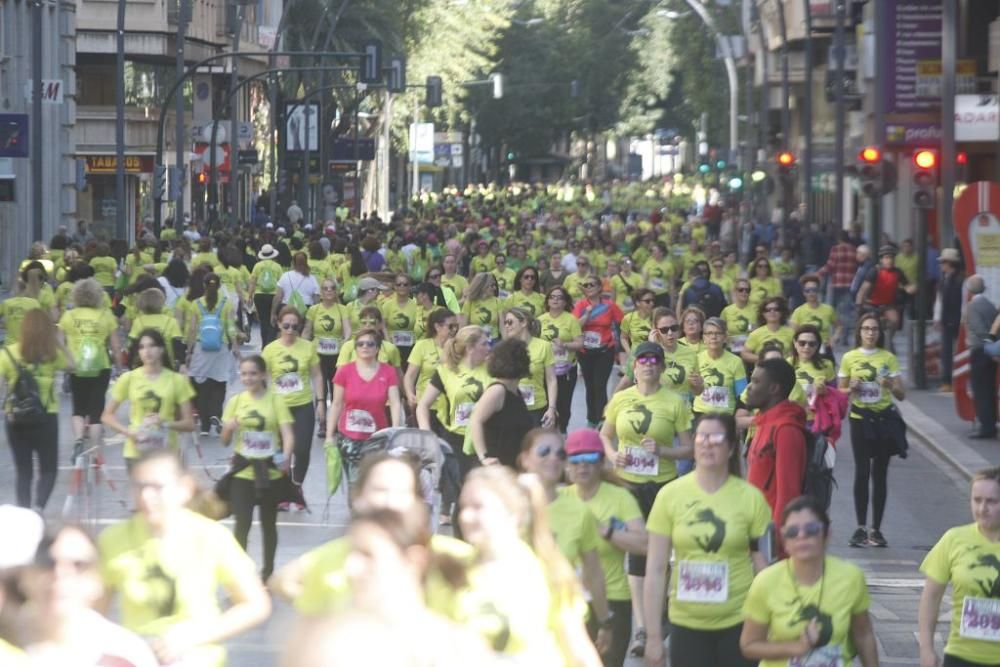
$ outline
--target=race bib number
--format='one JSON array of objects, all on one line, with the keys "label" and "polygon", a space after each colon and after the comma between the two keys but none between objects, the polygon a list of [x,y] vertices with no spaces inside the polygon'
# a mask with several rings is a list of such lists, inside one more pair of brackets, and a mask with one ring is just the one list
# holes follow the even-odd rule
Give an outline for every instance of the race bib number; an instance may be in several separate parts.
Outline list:
[{"label": "race bib number", "polygon": [[167,433],[165,429],[153,426],[143,426],[138,431],[135,444],[137,449],[142,452],[165,448],[167,445]]},{"label": "race bib number", "polygon": [[273,457],[275,453],[274,440],[274,434],[268,431],[244,431],[242,434],[242,452],[244,457],[250,459],[267,459]]},{"label": "race bib number", "polygon": [[519,387],[519,391],[526,405],[529,409],[535,404],[535,387],[532,385],[521,384]]},{"label": "race bib number", "polygon": [[275,391],[279,394],[292,394],[303,390],[303,383],[301,377],[296,373],[287,373],[278,377],[274,383]]},{"label": "race bib number", "polygon": [[391,342],[398,347],[412,347],[414,344],[414,334],[410,331],[396,331],[391,334]]},{"label": "race bib number", "polygon": [[556,365],[563,364],[568,364],[569,360],[569,351],[564,347],[557,347],[553,344],[553,352],[554,360]]},{"label": "race bib number", "polygon": [[643,476],[654,476],[658,474],[658,470],[659,460],[655,453],[647,451],[644,447],[625,447],[626,461],[622,471],[632,474]]},{"label": "race bib number", "polygon": [[995,642],[1000,642],[1000,599],[993,599],[970,597],[966,597],[963,603],[960,630],[960,636],[967,638]]},{"label": "race bib number", "polygon": [[814,648],[805,656],[793,658],[789,660],[789,667],[843,667],[840,645],[835,644]]},{"label": "race bib number", "polygon": [[374,418],[368,411],[360,409],[349,409],[346,415],[346,429],[352,431],[360,433],[374,433],[376,430],[376,422]]},{"label": "race bib number", "polygon": [[455,408],[454,421],[454,426],[468,426],[471,413],[475,405],[474,402],[459,403]]},{"label": "race bib number", "polygon": [[601,337],[599,333],[594,331],[585,331],[583,334],[583,343],[585,348],[590,349],[597,349],[601,347]]},{"label": "race bib number", "polygon": [[498,297],[501,299],[506,299],[510,296],[510,292],[506,290],[502,289],[500,289],[498,293]]},{"label": "race bib number", "polygon": [[864,404],[872,404],[877,403],[881,400],[882,396],[881,384],[877,382],[860,382],[858,388],[859,401]]},{"label": "race bib number", "polygon": [[339,353],[339,340],[335,338],[317,338],[317,353],[323,355],[335,355]]},{"label": "race bib number", "polygon": [[658,291],[664,290],[666,287],[665,281],[661,278],[651,278],[649,288]]},{"label": "race bib number", "polygon": [[724,410],[729,408],[729,391],[728,387],[722,386],[706,386],[701,395],[701,400],[710,408]]},{"label": "race bib number", "polygon": [[747,335],[741,335],[737,336],[730,337],[730,348],[734,353],[738,353],[742,351],[744,347],[748,337]]},{"label": "race bib number", "polygon": [[725,603],[728,598],[728,562],[714,562],[680,561],[677,582],[677,599],[681,601],[715,604]]}]

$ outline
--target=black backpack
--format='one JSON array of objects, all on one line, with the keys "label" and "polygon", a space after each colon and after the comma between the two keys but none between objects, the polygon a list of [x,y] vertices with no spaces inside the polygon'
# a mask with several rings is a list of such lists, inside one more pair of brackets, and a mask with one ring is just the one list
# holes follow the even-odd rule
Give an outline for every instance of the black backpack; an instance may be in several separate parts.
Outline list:
[{"label": "black backpack", "polygon": [[7,418],[9,423],[19,426],[37,424],[44,418],[46,411],[41,398],[38,384],[34,376],[14,358],[9,349],[5,348],[5,351],[17,369],[17,377],[9,393],[6,406]]},{"label": "black backpack", "polygon": [[714,284],[706,280],[705,286],[699,287],[692,284],[685,293],[685,307],[692,305],[699,307],[706,315],[706,317],[719,317],[726,304],[724,299],[721,295],[721,290],[714,289]]},{"label": "black backpack", "polygon": [[830,445],[825,434],[812,432],[808,429],[804,429],[806,453],[806,467],[803,479],[803,495],[811,496],[820,502],[825,510],[829,510],[836,481],[833,472],[833,468],[828,465],[826,458]]}]

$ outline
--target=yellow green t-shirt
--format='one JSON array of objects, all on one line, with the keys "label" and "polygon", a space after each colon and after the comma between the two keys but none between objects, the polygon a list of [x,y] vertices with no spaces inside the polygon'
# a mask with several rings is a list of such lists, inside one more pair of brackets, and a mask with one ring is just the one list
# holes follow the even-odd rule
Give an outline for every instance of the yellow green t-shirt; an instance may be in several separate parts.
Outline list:
[{"label": "yellow green t-shirt", "polygon": [[[176,625],[183,623],[213,622],[221,613],[218,600],[220,587],[227,588],[236,582],[260,581],[255,563],[238,544],[230,531],[216,522],[190,511],[184,510],[169,542],[153,536],[141,514],[107,528],[98,538],[101,570],[105,586],[120,597],[122,626],[142,636],[159,637]],[[210,667],[222,667],[225,663],[225,649],[220,645],[208,645],[185,653],[185,662]]]},{"label": "yellow green t-shirt", "polygon": [[649,333],[652,327],[652,316],[645,317],[637,310],[625,314],[621,324],[621,333],[623,338],[627,336],[629,341],[630,347],[634,348],[643,342],[647,341]]},{"label": "yellow green t-shirt", "polygon": [[916,253],[912,253],[908,255],[900,253],[895,256],[895,266],[901,270],[906,278],[908,283],[913,284],[917,284],[917,263],[918,257]]},{"label": "yellow green t-shirt", "polygon": [[455,371],[446,364],[441,364],[429,382],[445,396],[447,406],[444,412],[445,418],[441,420],[444,426],[451,432],[457,435],[465,435],[472,411],[483,392],[492,380],[486,369],[486,363],[474,368],[470,368],[461,362]]},{"label": "yellow green t-shirt", "polygon": [[551,343],[539,337],[532,337],[527,346],[530,360],[530,368],[528,376],[519,381],[519,390],[528,410],[533,411],[545,409],[548,405],[548,401],[545,377],[545,369],[556,366]]},{"label": "yellow green t-shirt", "polygon": [[818,303],[815,308],[806,303],[796,308],[790,317],[790,321],[793,325],[800,326],[808,324],[816,326],[824,340],[830,339],[829,338],[833,325],[836,320],[836,313],[834,309],[830,304],[822,303]]},{"label": "yellow green t-shirt", "polygon": [[777,277],[772,276],[764,279],[752,278],[751,282],[750,303],[756,307],[763,301],[769,297],[782,296],[783,292],[780,281]]},{"label": "yellow green t-shirt", "polygon": [[756,328],[749,335],[745,343],[745,348],[755,354],[760,354],[764,344],[769,341],[778,341],[782,347],[782,352],[784,356],[788,356],[792,351],[795,334],[795,330],[791,327],[786,325],[781,326],[774,332],[765,325]]},{"label": "yellow green t-shirt", "polygon": [[281,266],[273,260],[261,260],[255,264],[251,276],[255,285],[255,294],[276,294],[277,284],[284,272]]},{"label": "yellow green t-shirt", "polygon": [[312,324],[312,340],[318,354],[324,356],[331,356],[339,354],[343,345],[344,333],[343,323],[350,320],[350,315],[347,308],[339,303],[335,303],[328,307],[321,303],[310,306],[306,314],[306,320]]},{"label": "yellow green t-shirt", "polygon": [[111,390],[111,398],[118,403],[129,402],[129,429],[139,431],[142,441],[138,443],[131,438],[127,439],[124,446],[124,458],[138,458],[141,449],[153,449],[167,447],[178,448],[177,433],[162,426],[145,426],[146,416],[158,415],[162,422],[174,421],[178,415],[178,406],[194,398],[194,391],[187,377],[165,368],[154,378],[149,377],[145,369],[141,367],[125,373],[115,381]]},{"label": "yellow green t-shirt", "polygon": [[1000,596],[1000,543],[990,541],[983,536],[976,523],[950,528],[927,555],[919,568],[923,574],[942,585],[952,584],[952,617],[945,653],[976,664],[1000,664],[1000,644],[996,625],[986,628],[974,621],[975,614],[991,609],[995,623],[997,604]]},{"label": "yellow green t-shirt", "polygon": [[499,327],[503,309],[503,301],[497,297],[489,297],[476,301],[466,300],[462,306],[461,314],[465,317],[468,324],[482,327],[488,330],[490,338],[496,340],[499,336]]},{"label": "yellow green t-shirt", "polygon": [[25,364],[22,356],[20,342],[6,346],[0,353],[0,376],[6,381],[8,393],[18,379],[18,364],[34,377],[44,409],[50,414],[58,414],[59,404],[55,392],[55,380],[58,371],[67,368],[65,356],[61,350],[56,350],[56,355],[52,360],[37,364]]},{"label": "yellow green t-shirt", "polygon": [[49,284],[45,283],[40,288],[37,300],[42,307],[48,311],[50,311],[55,307],[56,303],[55,293],[53,289]]},{"label": "yellow green t-shirt", "polygon": [[687,475],[664,487],[657,495],[647,521],[647,530],[652,534],[670,537],[676,561],[671,573],[669,615],[670,622],[686,628],[704,630],[718,630],[735,626],[741,622],[743,605],[753,578],[749,544],[764,535],[771,520],[771,510],[761,490],[733,475],[715,493],[706,493],[698,483],[695,475]]},{"label": "yellow green t-shirt", "polygon": [[197,268],[203,264],[207,264],[212,267],[213,272],[221,268],[221,263],[214,251],[196,253],[192,258],[191,263],[192,268]]},{"label": "yellow green t-shirt", "polygon": [[689,401],[692,394],[690,386],[690,376],[697,370],[698,354],[690,347],[678,344],[672,353],[664,349],[664,357],[665,369],[661,377],[661,384],[666,387],[679,393]]},{"label": "yellow green t-shirt", "polygon": [[568,493],[557,493],[556,497],[547,505],[547,518],[556,543],[562,553],[571,564],[578,567],[584,554],[597,549],[602,539],[598,532],[596,520],[592,513],[576,494]]},{"label": "yellow green t-shirt", "polygon": [[284,345],[280,339],[271,342],[263,350],[261,354],[267,365],[273,390],[290,408],[309,404],[313,401],[312,369],[319,365],[319,357],[312,342],[299,338],[290,346]]},{"label": "yellow green t-shirt", "polygon": [[632,295],[635,290],[643,285],[643,279],[638,274],[630,273],[627,277],[623,273],[619,273],[611,278],[610,282],[613,293],[613,298],[616,303],[625,313],[634,309],[634,303],[632,299]]},{"label": "yellow green t-shirt", "polygon": [[724,350],[718,359],[713,359],[707,349],[697,356],[697,368],[703,380],[704,387],[701,393],[694,398],[693,409],[698,413],[734,413],[738,394],[746,383],[746,371],[742,360],[734,354]]},{"label": "yellow green t-shirt", "polygon": [[117,263],[114,258],[107,256],[95,257],[89,260],[89,264],[94,270],[94,278],[102,287],[107,288],[114,286],[117,269]]},{"label": "yellow green t-shirt", "polygon": [[409,299],[401,306],[396,297],[392,296],[381,303],[380,307],[388,334],[388,340],[398,347],[412,347],[416,341],[415,331],[419,314],[419,308],[415,300]]},{"label": "yellow green t-shirt", "polygon": [[82,377],[94,377],[111,366],[107,348],[108,340],[112,332],[117,329],[118,324],[111,312],[87,307],[79,307],[67,311],[61,316],[58,326],[64,334],[75,365],[73,374]]},{"label": "yellow green t-shirt", "polygon": [[[900,374],[897,356],[879,347],[869,350],[862,348],[854,348],[843,355],[837,377],[852,380],[858,380],[860,384],[857,392],[851,394],[851,407],[879,411],[887,409],[894,402],[891,392],[881,386],[881,378],[886,377],[894,378]],[[850,417],[861,418],[852,408]]]},{"label": "yellow green t-shirt", "polygon": [[[234,419],[239,421],[239,426],[233,436],[234,451],[242,456],[249,458],[273,458],[273,454],[284,451],[280,429],[281,424],[293,424],[293,419],[288,406],[268,389],[260,398],[256,398],[248,391],[243,391],[229,400],[224,409],[222,420],[225,424]],[[245,479],[255,479],[254,469],[252,465],[238,472],[235,477]],[[276,468],[272,467],[269,471],[270,479],[278,479],[283,474]]]},{"label": "yellow green t-shirt", "polygon": [[499,290],[499,296],[506,298],[513,289],[516,276],[516,272],[512,268],[507,268],[503,270],[493,269],[491,272],[497,281]]},{"label": "yellow green t-shirt", "polygon": [[503,303],[503,309],[508,310],[514,307],[526,308],[533,316],[538,317],[545,311],[545,300],[544,295],[538,292],[530,292],[525,294],[521,289],[513,292]]},{"label": "yellow green t-shirt", "polygon": [[674,274],[674,267],[669,257],[665,257],[658,262],[654,258],[650,257],[645,263],[642,268],[642,272],[645,282],[645,286],[658,295],[662,295],[670,290]]},{"label": "yellow green t-shirt", "polygon": [[566,274],[561,285],[569,292],[571,299],[575,301],[581,299],[584,295],[581,283],[588,279],[599,282],[601,281],[597,276],[588,273],[582,276],[577,272]]},{"label": "yellow green t-shirt", "polygon": [[468,280],[463,276],[457,273],[455,275],[450,277],[445,274],[442,275],[441,281],[441,285],[451,288],[457,299],[461,301],[464,297],[464,293],[468,286]]},{"label": "yellow green t-shirt", "polygon": [[181,339],[182,335],[176,319],[173,315],[165,313],[150,314],[140,313],[133,319],[128,338],[132,340],[137,340],[142,332],[147,329],[153,329],[162,334],[167,346],[166,351],[167,357],[171,364],[174,362],[172,340]]},{"label": "yellow green t-shirt", "polygon": [[484,256],[477,255],[472,257],[470,261],[470,268],[469,275],[473,276],[479,273],[487,273],[492,271],[495,267],[495,260],[492,254],[488,254]]},{"label": "yellow green t-shirt", "polygon": [[[871,604],[863,571],[850,562],[828,555],[824,561],[824,573],[819,581],[810,586],[801,585],[794,580],[789,560],[782,560],[761,571],[752,583],[744,605],[744,618],[768,627],[767,640],[775,642],[791,642],[799,639],[812,619],[816,619],[820,628],[819,642],[810,655],[819,664],[851,664],[856,652],[851,639],[851,620],[854,616],[865,613]],[[760,667],[787,667],[789,660],[761,660]]]},{"label": "yellow green t-shirt", "polygon": [[[389,364],[398,369],[401,368],[402,363],[399,349],[392,343],[388,341],[382,341],[381,345],[378,352],[377,359],[380,362]],[[355,343],[353,339],[347,341],[342,345],[340,353],[337,360],[337,367],[339,368],[348,364],[356,360]]]},{"label": "yellow green t-shirt", "polygon": [[676,462],[647,452],[639,443],[647,437],[651,438],[661,447],[673,446],[675,434],[691,430],[692,412],[686,401],[673,390],[662,387],[652,394],[645,396],[634,386],[614,394],[605,411],[605,420],[614,424],[618,442],[618,451],[625,451],[629,456],[629,461],[624,468],[615,468],[618,475],[627,481],[638,483],[653,482],[662,483],[677,478]]},{"label": "yellow green t-shirt", "polygon": [[723,308],[720,315],[727,325],[728,344],[731,351],[737,354],[741,352],[749,335],[758,325],[758,312],[757,307],[749,303],[741,308],[736,303],[732,303]]},{"label": "yellow green t-shirt", "polygon": [[[540,326],[540,337],[549,342],[556,340],[564,344],[572,342],[582,336],[582,329],[579,320],[568,311],[564,311],[557,317],[553,317],[548,312],[544,313],[538,318]],[[577,355],[575,351],[564,349],[558,353],[553,347],[553,358],[557,375],[562,375],[568,372],[576,362]]]},{"label": "yellow green t-shirt", "polygon": [[[440,364],[440,355],[441,351],[433,338],[420,338],[413,347],[408,360],[408,365],[415,366],[419,369],[415,385],[416,394],[418,399],[423,395],[424,391]],[[442,421],[447,409],[446,401],[442,395],[432,404],[432,409]]]},{"label": "yellow green t-shirt", "polygon": [[[796,387],[800,389],[803,397],[803,404],[807,406],[807,420],[813,419],[814,411],[809,407],[815,395],[815,388],[818,383],[827,384],[835,380],[836,372],[833,362],[824,359],[824,364],[822,368],[817,368],[813,363],[801,363],[795,365],[795,369],[797,382]],[[828,391],[837,391],[836,386],[828,386]],[[794,397],[790,394],[789,399],[795,401]]]},{"label": "yellow green t-shirt", "polygon": [[[572,494],[583,502],[598,523],[607,525],[613,517],[625,523],[642,517],[641,510],[634,496],[624,488],[602,481],[593,497],[585,500],[579,496],[579,489],[575,485],[559,488],[560,495]],[[630,600],[631,596],[624,564],[625,552],[607,540],[599,539],[596,547],[604,575],[608,600],[621,601]]]},{"label": "yellow green t-shirt", "polygon": [[0,302],[0,318],[2,318],[6,329],[6,343],[11,344],[18,341],[22,324],[26,313],[30,310],[37,309],[42,307],[38,300],[28,297],[18,296],[9,298]]}]

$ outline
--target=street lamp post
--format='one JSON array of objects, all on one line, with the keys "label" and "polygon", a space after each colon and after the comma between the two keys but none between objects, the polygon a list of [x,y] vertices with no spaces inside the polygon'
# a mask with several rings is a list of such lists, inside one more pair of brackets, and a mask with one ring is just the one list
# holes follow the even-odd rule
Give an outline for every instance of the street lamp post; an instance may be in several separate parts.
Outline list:
[{"label": "street lamp post", "polygon": [[[185,153],[188,142],[185,136],[185,108],[183,95],[177,95],[175,113],[176,117],[175,124],[176,157],[175,161],[176,187],[175,227],[178,219],[183,218],[184,206],[184,185],[186,180],[185,161]],[[182,76],[185,68],[185,50],[186,32],[192,0],[177,0],[178,6],[176,46],[176,72],[178,77]]]},{"label": "street lamp post", "polygon": [[[42,115],[43,111],[42,99],[43,91],[43,27],[42,0],[33,0],[31,7],[32,33],[33,34],[31,56],[32,96],[32,114],[30,148],[32,159],[32,199],[33,231],[34,241],[43,241],[43,210],[44,202],[42,181],[43,173]],[[123,158],[118,158],[118,169],[123,181]],[[121,14],[125,0],[120,0],[119,13]],[[122,15],[120,23],[125,23]],[[117,209],[121,210],[120,200]],[[118,38],[123,41],[123,35]]]}]

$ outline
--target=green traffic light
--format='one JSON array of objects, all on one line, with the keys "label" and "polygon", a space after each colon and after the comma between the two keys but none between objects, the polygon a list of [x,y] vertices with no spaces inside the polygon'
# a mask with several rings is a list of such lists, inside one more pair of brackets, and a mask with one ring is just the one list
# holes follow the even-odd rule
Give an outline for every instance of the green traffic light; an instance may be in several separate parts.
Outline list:
[{"label": "green traffic light", "polygon": [[742,188],[743,182],[742,178],[738,177],[734,177],[728,181],[728,185],[731,190],[738,190]]},{"label": "green traffic light", "polygon": [[751,173],[751,179],[754,183],[758,183],[764,181],[767,177],[767,173],[762,170],[756,170]]},{"label": "green traffic light", "polygon": [[725,160],[718,160],[716,163],[716,167],[718,170],[722,170],[726,168],[727,164]]},{"label": "green traffic light", "polygon": [[700,173],[706,174],[710,172],[711,171],[711,167],[707,163],[703,163],[699,165],[698,169]]},{"label": "green traffic light", "polygon": [[508,152],[507,155],[507,159],[508,161],[512,161],[514,160],[516,156],[514,152]]}]

